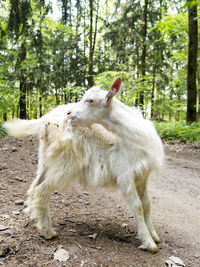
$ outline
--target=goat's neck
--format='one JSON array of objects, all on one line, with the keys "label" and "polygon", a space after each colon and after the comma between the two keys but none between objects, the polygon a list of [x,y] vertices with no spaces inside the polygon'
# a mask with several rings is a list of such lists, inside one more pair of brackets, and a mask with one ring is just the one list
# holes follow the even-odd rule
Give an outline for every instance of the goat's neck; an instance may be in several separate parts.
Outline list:
[{"label": "goat's neck", "polygon": [[102,123],[102,124],[107,130],[111,131],[119,136],[124,137],[130,138],[133,137],[134,133],[134,118],[134,114],[132,114],[131,110],[123,104],[121,102],[117,101],[112,107],[111,111],[107,117],[103,118]]}]

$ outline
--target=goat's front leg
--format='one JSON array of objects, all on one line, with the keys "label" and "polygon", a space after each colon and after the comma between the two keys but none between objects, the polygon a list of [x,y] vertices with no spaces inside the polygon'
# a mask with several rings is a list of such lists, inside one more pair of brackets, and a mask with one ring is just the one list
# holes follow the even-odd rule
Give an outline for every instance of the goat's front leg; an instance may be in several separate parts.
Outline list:
[{"label": "goat's front leg", "polygon": [[154,253],[158,251],[157,245],[155,243],[150,234],[144,219],[144,213],[143,206],[138,194],[135,184],[133,184],[130,189],[125,192],[125,196],[130,205],[133,210],[135,214],[137,227],[138,231],[138,236],[142,243],[141,247],[140,245],[139,248],[142,249],[147,250]]},{"label": "goat's front leg", "polygon": [[52,229],[52,224],[50,215],[49,200],[51,194],[52,193],[48,191],[48,186],[43,185],[39,185],[34,188],[27,200],[27,207],[24,211],[30,213],[30,216],[31,220],[35,221],[37,227],[40,233],[47,239],[51,239],[55,237],[57,237],[57,233]]}]

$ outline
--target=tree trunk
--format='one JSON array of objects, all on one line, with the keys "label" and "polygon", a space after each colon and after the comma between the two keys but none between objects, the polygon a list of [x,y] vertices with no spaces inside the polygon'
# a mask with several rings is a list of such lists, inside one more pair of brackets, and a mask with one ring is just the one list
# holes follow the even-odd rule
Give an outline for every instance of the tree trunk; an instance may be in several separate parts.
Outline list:
[{"label": "tree trunk", "polygon": [[40,94],[39,99],[39,117],[42,117],[43,116],[42,109],[42,97]]},{"label": "tree trunk", "polygon": [[[144,83],[145,79],[144,77],[146,73],[146,53],[147,47],[146,43],[147,31],[147,18],[148,0],[145,0],[143,16],[144,23],[143,28],[143,34],[142,32],[143,38],[143,45],[141,61],[141,70],[143,78],[142,77],[143,89],[144,87]],[[142,90],[140,93],[140,104],[142,108],[144,104],[144,93]]]},{"label": "tree trunk", "polygon": [[3,120],[6,121],[7,121],[7,113],[5,113],[7,112],[3,113]]},{"label": "tree trunk", "polygon": [[26,117],[26,78],[23,76],[22,75],[20,82],[20,94],[19,101],[20,115],[20,119],[26,119],[27,115]]},{"label": "tree trunk", "polygon": [[89,50],[89,60],[88,77],[88,86],[91,87],[94,85],[93,72],[93,59],[95,48],[96,41],[97,29],[98,18],[99,6],[99,0],[97,1],[96,14],[95,26],[94,33],[94,37],[93,34],[93,7],[94,1],[92,0],[90,0],[90,23],[89,40],[90,45]]},{"label": "tree trunk", "polygon": [[[23,72],[23,70],[21,70],[20,85],[19,91],[20,91],[19,103],[20,115],[20,119],[26,119],[26,78]],[[21,47],[20,64],[26,59],[26,43],[23,43]]]},{"label": "tree trunk", "polygon": [[[197,56],[198,38],[197,17],[197,5],[193,5],[195,6],[189,6],[188,16],[189,20],[189,46],[188,61],[187,88],[187,118],[186,116],[187,122],[192,122],[197,120],[196,103],[197,105],[197,83],[196,79],[197,73]],[[188,4],[191,4],[191,0],[188,0]]]},{"label": "tree trunk", "polygon": [[91,87],[94,85],[93,76],[93,0],[90,0],[89,4],[90,8],[90,22],[89,39],[89,44],[90,42],[89,51],[89,61],[88,78],[88,86]]}]

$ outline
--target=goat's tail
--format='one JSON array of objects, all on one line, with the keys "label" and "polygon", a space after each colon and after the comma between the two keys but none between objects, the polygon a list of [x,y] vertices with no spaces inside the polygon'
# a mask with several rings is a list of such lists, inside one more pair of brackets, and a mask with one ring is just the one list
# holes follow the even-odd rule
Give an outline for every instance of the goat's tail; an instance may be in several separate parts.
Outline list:
[{"label": "goat's tail", "polygon": [[18,138],[30,135],[35,135],[39,134],[42,123],[42,120],[40,119],[26,120],[16,119],[12,121],[4,123],[3,127],[4,127],[8,135],[14,137]]}]

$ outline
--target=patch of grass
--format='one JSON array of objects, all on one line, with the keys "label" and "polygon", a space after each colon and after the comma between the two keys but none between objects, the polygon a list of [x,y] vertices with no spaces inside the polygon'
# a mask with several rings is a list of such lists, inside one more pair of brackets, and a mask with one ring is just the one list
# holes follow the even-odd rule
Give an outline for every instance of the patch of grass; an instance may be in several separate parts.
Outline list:
[{"label": "patch of grass", "polygon": [[4,122],[0,122],[0,137],[5,136],[6,135],[6,131],[5,130],[2,126]]},{"label": "patch of grass", "polygon": [[200,143],[200,123],[198,122],[196,122],[189,124],[183,121],[179,121],[177,122],[154,122],[156,129],[161,138],[171,141],[174,140],[179,140],[182,142],[195,142]]}]

